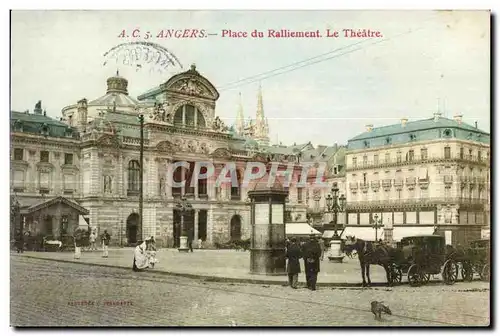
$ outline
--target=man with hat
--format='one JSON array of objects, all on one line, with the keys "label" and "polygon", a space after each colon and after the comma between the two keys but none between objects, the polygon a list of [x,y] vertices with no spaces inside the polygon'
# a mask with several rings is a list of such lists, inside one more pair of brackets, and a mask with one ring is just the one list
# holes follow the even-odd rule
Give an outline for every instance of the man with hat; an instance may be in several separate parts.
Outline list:
[{"label": "man with hat", "polygon": [[316,239],[314,234],[311,234],[308,242],[305,243],[303,247],[303,256],[305,268],[306,277],[306,281],[308,289],[315,291],[316,289],[317,275],[320,270],[321,247]]},{"label": "man with hat", "polygon": [[302,252],[299,246],[295,237],[291,237],[290,241],[286,250],[286,257],[288,260],[287,267],[287,271],[289,280],[289,284],[293,289],[297,289],[298,278],[298,274],[301,272],[300,267],[300,259],[302,256]]}]

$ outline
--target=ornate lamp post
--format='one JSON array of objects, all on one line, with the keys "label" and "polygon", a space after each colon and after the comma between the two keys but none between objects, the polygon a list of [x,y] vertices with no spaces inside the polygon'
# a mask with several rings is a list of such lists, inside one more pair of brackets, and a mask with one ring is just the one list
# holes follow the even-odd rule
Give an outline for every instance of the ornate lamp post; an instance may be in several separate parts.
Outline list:
[{"label": "ornate lamp post", "polygon": [[192,210],[192,205],[188,202],[186,197],[184,195],[176,205],[176,209],[177,208],[181,215],[181,231],[180,242],[178,250],[181,252],[188,252],[189,249],[187,245],[187,239],[188,239],[184,222],[184,218],[186,213]]},{"label": "ornate lamp post", "polygon": [[140,158],[139,189],[139,231],[142,239],[143,235],[144,237],[143,230],[143,175],[144,169],[143,171],[144,159],[143,155],[144,153],[144,113],[139,113],[138,118],[140,125]]},{"label": "ornate lamp post", "polygon": [[344,257],[341,254],[341,239],[337,232],[338,220],[338,213],[344,211],[345,207],[346,199],[344,195],[338,196],[339,190],[336,182],[331,189],[331,193],[326,198],[327,211],[333,214],[333,219],[331,223],[334,225],[334,234],[330,243],[330,249],[329,253],[328,258],[331,262],[341,263]]},{"label": "ornate lamp post", "polygon": [[373,216],[374,218],[372,225],[372,226],[375,230],[375,241],[378,241],[378,230],[383,227],[383,217],[380,218],[380,220],[378,220],[378,214],[376,214]]}]

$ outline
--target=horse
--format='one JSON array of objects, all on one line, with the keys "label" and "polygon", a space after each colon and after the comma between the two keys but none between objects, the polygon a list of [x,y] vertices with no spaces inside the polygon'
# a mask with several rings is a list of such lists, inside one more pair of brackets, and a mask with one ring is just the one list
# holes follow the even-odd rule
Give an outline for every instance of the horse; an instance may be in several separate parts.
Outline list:
[{"label": "horse", "polygon": [[[378,243],[366,241],[358,239],[353,236],[347,236],[346,239],[343,252],[347,255],[352,255],[353,250],[357,252],[357,253],[361,268],[362,282],[363,287],[371,285],[370,272],[370,265],[379,265],[385,268],[388,286],[393,286],[393,279],[391,266],[394,259],[395,253],[396,250],[390,246]],[[368,281],[368,283],[365,278],[365,274]]]}]

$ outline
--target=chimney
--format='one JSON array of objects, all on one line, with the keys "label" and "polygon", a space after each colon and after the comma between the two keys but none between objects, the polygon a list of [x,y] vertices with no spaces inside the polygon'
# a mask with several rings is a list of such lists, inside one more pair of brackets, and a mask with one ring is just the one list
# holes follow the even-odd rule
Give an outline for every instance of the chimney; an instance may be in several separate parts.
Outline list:
[{"label": "chimney", "polygon": [[373,129],[373,124],[369,124],[367,125],[366,126],[366,130],[367,132],[371,132]]},{"label": "chimney", "polygon": [[475,121],[475,126],[476,130],[478,127],[478,123],[479,122]]},{"label": "chimney", "polygon": [[436,112],[435,114],[434,112],[434,120],[435,122],[439,121],[440,118],[442,114],[440,112]]},{"label": "chimney", "polygon": [[408,118],[403,118],[402,117],[401,122],[402,127],[406,127],[407,121],[408,123]]},{"label": "chimney", "polygon": [[462,122],[462,119],[463,115],[459,114],[458,114],[454,116],[454,120],[459,124],[463,123]]}]

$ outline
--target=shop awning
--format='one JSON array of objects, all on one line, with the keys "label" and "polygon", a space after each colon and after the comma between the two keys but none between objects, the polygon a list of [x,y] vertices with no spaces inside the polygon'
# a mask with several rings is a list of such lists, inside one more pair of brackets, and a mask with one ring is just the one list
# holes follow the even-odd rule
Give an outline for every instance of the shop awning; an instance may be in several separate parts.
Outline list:
[{"label": "shop awning", "polygon": [[309,225],[310,224],[305,223],[287,223],[286,226],[286,235],[289,236],[293,235],[300,236],[305,236],[313,234],[316,235],[321,236],[321,232],[320,232]]},{"label": "shop awning", "polygon": [[426,235],[432,235],[434,231],[434,226],[413,226],[409,227],[394,227],[393,236],[393,240],[396,241],[401,241],[402,238],[411,236]]},{"label": "shop awning", "polygon": [[[329,239],[333,238],[335,231],[336,230],[325,230],[323,233],[322,238]],[[338,229],[337,234],[340,235],[342,231],[341,230],[339,231]]]},{"label": "shop awning", "polygon": [[[399,227],[393,227],[393,241],[400,241],[403,237],[423,235],[429,235],[433,234],[434,230],[434,226],[417,226]],[[341,238],[344,239],[348,236],[354,236],[357,238],[362,239],[368,241],[375,241],[375,229],[371,227],[366,227],[346,226]],[[382,227],[377,233],[377,239],[384,239],[384,231]]]}]

